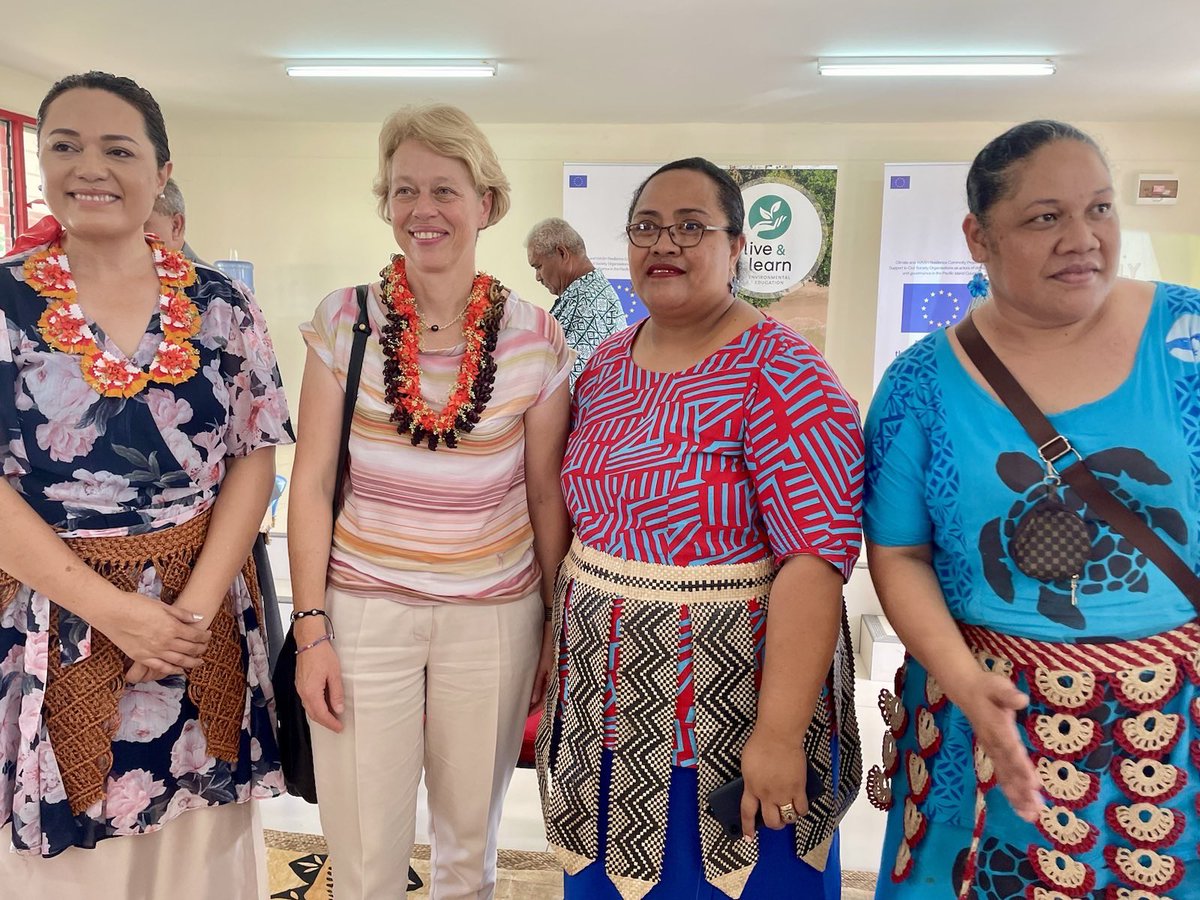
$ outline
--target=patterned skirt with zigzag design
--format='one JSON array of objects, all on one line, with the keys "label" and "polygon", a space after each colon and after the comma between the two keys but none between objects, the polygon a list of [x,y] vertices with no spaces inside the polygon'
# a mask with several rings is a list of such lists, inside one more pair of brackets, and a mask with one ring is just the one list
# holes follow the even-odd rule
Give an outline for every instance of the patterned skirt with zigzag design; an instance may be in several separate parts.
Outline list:
[{"label": "patterned skirt with zigzag design", "polygon": [[981,900],[1182,900],[1200,896],[1200,627],[1193,623],[1146,638],[1110,643],[1078,644],[1032,641],[966,625],[961,631],[982,667],[1008,676],[1032,701],[1019,720],[1043,786],[1046,804],[1034,824],[1017,818],[995,784],[990,761],[974,741],[969,724],[921,665],[910,658],[897,674],[896,693],[881,691],[880,708],[886,723],[882,769],[873,767],[866,786],[873,803],[890,811],[878,898],[975,898]]},{"label": "patterned skirt with zigzag design", "polygon": [[[673,751],[682,606],[689,610],[700,833],[705,880],[734,898],[739,897],[757,860],[757,844],[728,838],[703,806],[710,791],[739,774],[740,753],[755,723],[758,668],[751,610],[765,609],[775,571],[770,561],[729,565],[678,567],[622,560],[575,542],[559,573],[554,627],[566,647],[563,665],[554,674],[537,739],[538,772],[549,843],[568,873],[576,874],[598,857],[599,804],[608,806],[606,872],[625,900],[643,897],[658,881],[662,872]],[[844,614],[842,632],[824,693],[805,739],[805,751],[826,788],[795,828],[797,857],[822,870],[837,823],[853,801],[861,781],[861,755],[853,699],[853,666]],[[613,755],[610,796],[600,798],[601,755],[607,744]],[[830,752],[835,733],[839,744],[837,772]],[[613,641],[614,608],[619,609],[619,638]]]}]

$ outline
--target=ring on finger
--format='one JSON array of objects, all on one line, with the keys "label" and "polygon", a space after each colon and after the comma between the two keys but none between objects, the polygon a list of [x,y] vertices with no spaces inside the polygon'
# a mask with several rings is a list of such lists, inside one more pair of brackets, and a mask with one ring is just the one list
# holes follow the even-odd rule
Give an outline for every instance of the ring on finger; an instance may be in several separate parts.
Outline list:
[{"label": "ring on finger", "polygon": [[781,820],[789,824],[796,822],[799,816],[793,804],[789,803],[785,803],[779,807]]}]

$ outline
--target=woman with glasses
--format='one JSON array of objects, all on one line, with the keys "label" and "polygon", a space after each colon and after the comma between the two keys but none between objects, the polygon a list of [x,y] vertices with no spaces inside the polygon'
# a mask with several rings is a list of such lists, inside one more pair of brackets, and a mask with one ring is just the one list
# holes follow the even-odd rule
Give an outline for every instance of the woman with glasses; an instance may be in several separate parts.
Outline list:
[{"label": "woman with glasses", "polygon": [[[858,556],[863,445],[855,406],[816,349],[797,334],[736,297],[731,287],[745,243],[741,192],[725,172],[703,158],[671,162],[646,179],[633,198],[627,229],[632,280],[651,315],[601,344],[578,381],[562,484],[577,536],[557,580],[556,627],[561,653],[537,745],[548,838],[564,867],[566,900],[646,896],[648,900],[841,896],[836,823],[855,795],[862,772],[840,591]],[[706,809],[710,792],[744,775],[732,838]]]}]

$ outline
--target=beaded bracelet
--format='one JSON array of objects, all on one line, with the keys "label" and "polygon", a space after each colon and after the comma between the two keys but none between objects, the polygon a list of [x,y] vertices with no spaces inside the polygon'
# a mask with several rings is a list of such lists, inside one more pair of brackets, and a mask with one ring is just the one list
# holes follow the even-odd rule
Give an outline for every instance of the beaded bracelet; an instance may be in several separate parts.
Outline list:
[{"label": "beaded bracelet", "polygon": [[554,607],[544,605],[544,621],[548,623],[552,621],[554,613]]},{"label": "beaded bracelet", "polygon": [[326,610],[318,608],[307,610],[293,611],[290,616],[290,621],[293,623],[299,619],[307,617],[319,615],[329,620],[328,614]]},{"label": "beaded bracelet", "polygon": [[333,633],[326,633],[312,642],[299,648],[295,651],[296,655],[311,649],[324,642],[333,640]]}]

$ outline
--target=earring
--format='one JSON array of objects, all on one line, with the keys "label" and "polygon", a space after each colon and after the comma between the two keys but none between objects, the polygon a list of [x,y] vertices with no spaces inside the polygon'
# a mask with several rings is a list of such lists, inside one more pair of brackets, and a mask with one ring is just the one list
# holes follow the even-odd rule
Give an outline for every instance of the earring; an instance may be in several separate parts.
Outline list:
[{"label": "earring", "polygon": [[968,283],[967,287],[972,299],[968,310],[973,310],[984,304],[988,299],[990,284],[988,279],[982,266],[979,271],[974,274]]},{"label": "earring", "polygon": [[158,195],[159,200],[160,199],[165,199],[165,192],[163,192]]}]

